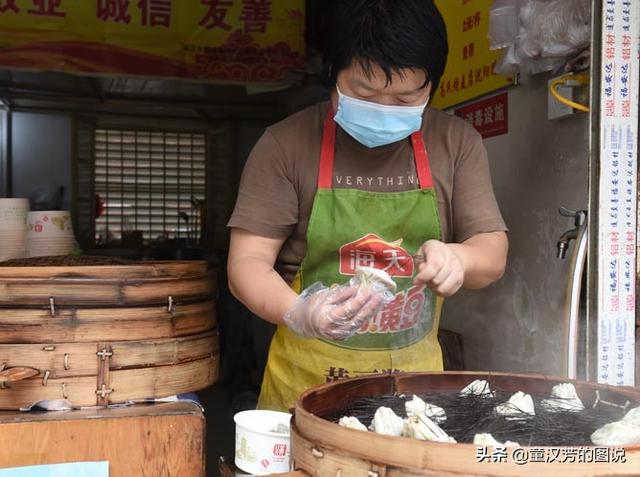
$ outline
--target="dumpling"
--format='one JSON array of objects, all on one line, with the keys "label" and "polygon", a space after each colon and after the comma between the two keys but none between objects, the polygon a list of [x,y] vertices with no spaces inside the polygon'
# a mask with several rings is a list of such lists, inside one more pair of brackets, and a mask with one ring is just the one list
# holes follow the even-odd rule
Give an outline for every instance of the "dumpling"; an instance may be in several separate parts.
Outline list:
[{"label": "dumpling", "polygon": [[591,436],[592,442],[597,445],[608,446],[618,446],[635,445],[640,444],[640,424],[633,421],[628,421],[622,420],[607,424],[595,431]]},{"label": "dumpling", "polygon": [[420,415],[424,415],[438,423],[446,422],[446,413],[441,407],[427,403],[418,396],[414,395],[411,401],[405,401],[405,408],[407,416],[408,417]]},{"label": "dumpling", "polygon": [[624,421],[626,421],[634,423],[638,425],[640,425],[640,407],[635,407],[637,408],[632,409],[626,413],[626,414],[623,418]]},{"label": "dumpling", "polygon": [[466,396],[475,395],[489,397],[493,396],[492,392],[487,381],[483,380],[475,380],[460,391],[460,396]]},{"label": "dumpling", "polygon": [[396,284],[389,274],[383,270],[378,269],[371,267],[362,266],[357,268],[355,278],[359,283],[366,287],[376,284],[382,285],[386,289],[392,293],[395,293],[397,286]]},{"label": "dumpling", "polygon": [[519,447],[519,444],[517,442],[507,441],[503,444],[498,441],[489,433],[481,433],[474,436],[473,444],[479,446],[504,447]]},{"label": "dumpling", "polygon": [[521,419],[535,416],[535,410],[533,400],[531,396],[520,391],[518,391],[510,397],[508,401],[497,406],[496,406],[495,410],[498,415],[506,416],[509,419]]},{"label": "dumpling", "polygon": [[553,386],[550,398],[542,400],[540,405],[547,409],[553,411],[565,410],[578,412],[584,409],[584,405],[579,397],[573,384],[569,383],[564,383]]},{"label": "dumpling", "polygon": [[341,426],[352,429],[364,431],[368,431],[365,425],[360,422],[356,417],[349,416],[345,416],[340,419],[338,424]]},{"label": "dumpling", "polygon": [[371,429],[375,432],[381,434],[393,436],[401,436],[404,424],[403,419],[395,414],[392,409],[382,406],[377,409],[371,424]]},{"label": "dumpling", "polygon": [[456,443],[455,439],[451,437],[434,422],[425,415],[408,417],[404,422],[404,427],[402,433],[403,436],[426,441],[450,443]]},{"label": "dumpling", "polygon": [[591,439],[594,444],[599,445],[613,446],[636,445],[640,444],[640,406],[628,411],[622,419],[605,425],[598,429],[591,435]]}]

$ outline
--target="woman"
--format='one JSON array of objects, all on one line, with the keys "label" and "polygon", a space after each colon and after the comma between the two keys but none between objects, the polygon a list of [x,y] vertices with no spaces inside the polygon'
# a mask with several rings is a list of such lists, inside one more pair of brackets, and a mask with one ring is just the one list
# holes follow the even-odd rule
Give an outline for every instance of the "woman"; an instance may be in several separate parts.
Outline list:
[{"label": "woman", "polygon": [[[444,20],[431,0],[350,0],[336,22],[327,53],[335,86],[329,101],[308,108],[267,129],[251,154],[242,177],[237,203],[229,225],[232,229],[228,268],[230,287],[235,296],[257,315],[279,326],[272,342],[258,407],[287,410],[305,388],[328,380],[371,373],[443,369],[437,334],[442,300],[462,288],[482,288],[503,276],[508,246],[506,230],[494,197],[485,150],[479,135],[463,121],[427,107],[447,64],[447,41]],[[382,293],[349,280],[362,265],[382,269],[391,275],[399,287],[391,302]]]}]

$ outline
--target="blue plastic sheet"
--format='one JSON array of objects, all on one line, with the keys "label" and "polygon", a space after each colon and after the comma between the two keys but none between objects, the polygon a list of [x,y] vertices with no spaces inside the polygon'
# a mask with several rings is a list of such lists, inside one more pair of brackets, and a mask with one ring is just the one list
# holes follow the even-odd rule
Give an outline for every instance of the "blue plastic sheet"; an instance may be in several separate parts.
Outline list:
[{"label": "blue plastic sheet", "polygon": [[78,462],[76,463],[71,463],[33,466],[4,469],[0,469],[0,477],[109,477],[109,462]]}]

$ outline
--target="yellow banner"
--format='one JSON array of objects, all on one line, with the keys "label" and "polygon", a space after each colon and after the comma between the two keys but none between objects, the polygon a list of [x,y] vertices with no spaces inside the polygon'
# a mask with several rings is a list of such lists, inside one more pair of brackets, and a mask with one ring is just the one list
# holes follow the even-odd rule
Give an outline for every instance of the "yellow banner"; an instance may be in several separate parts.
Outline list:
[{"label": "yellow banner", "polygon": [[304,67],[305,45],[304,40],[305,0],[0,0],[0,67],[38,69],[92,74],[156,76],[245,83],[282,81],[290,71]]},{"label": "yellow banner", "polygon": [[501,51],[490,51],[488,35],[489,27],[489,11],[493,0],[436,0],[436,3],[446,22],[449,42],[449,56],[447,66],[438,91],[433,100],[433,105],[438,108],[443,109],[475,98],[496,90],[513,84],[514,79],[513,75],[498,75],[494,73],[495,66],[501,54]]}]

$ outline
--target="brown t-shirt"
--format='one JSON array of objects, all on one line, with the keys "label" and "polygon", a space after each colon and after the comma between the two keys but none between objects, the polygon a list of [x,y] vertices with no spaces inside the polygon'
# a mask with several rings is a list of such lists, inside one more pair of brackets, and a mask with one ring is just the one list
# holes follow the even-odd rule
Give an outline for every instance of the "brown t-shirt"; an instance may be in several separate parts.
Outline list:
[{"label": "brown t-shirt", "polygon": [[[243,173],[236,205],[228,226],[241,228],[265,237],[286,239],[278,257],[276,269],[288,282],[292,280],[305,254],[307,228],[317,185],[322,133],[328,103],[320,103],[305,109],[268,128],[251,152]],[[426,109],[422,129],[429,157],[438,202],[443,242],[461,242],[479,233],[507,230],[494,197],[486,152],[479,134],[463,120],[436,110]],[[337,188],[349,188],[382,192],[410,190],[418,187],[411,143],[409,138],[400,142],[372,149],[366,148],[337,126],[333,186]]]}]

